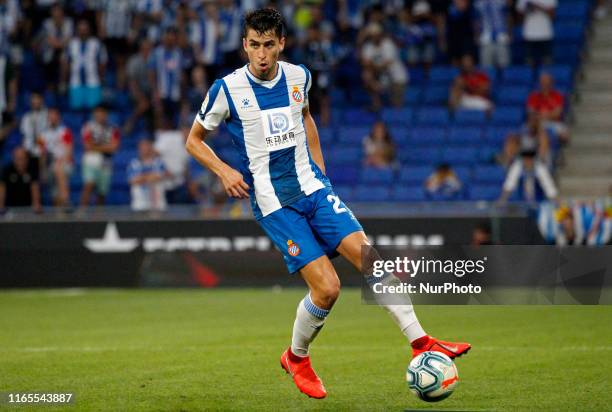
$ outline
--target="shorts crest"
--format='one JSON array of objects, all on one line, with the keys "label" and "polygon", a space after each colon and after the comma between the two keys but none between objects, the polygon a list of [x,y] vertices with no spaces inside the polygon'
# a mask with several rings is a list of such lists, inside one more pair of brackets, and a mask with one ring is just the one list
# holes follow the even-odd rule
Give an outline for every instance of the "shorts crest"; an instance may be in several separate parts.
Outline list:
[{"label": "shorts crest", "polygon": [[289,255],[293,256],[294,257],[300,254],[300,249],[298,245],[291,240],[289,240],[287,241],[288,249],[287,248]]}]

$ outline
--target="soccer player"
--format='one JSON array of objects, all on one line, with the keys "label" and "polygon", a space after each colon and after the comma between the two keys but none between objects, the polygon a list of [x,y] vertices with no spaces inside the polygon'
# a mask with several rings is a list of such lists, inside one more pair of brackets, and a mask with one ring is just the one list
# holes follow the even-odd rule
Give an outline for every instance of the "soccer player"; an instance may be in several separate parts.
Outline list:
[{"label": "soccer player", "polygon": [[[321,329],[340,292],[340,281],[329,258],[341,254],[358,269],[362,270],[361,247],[369,244],[363,229],[350,210],[335,193],[327,177],[316,126],[308,108],[308,93],[313,78],[307,68],[277,60],[285,45],[284,27],[281,15],[275,9],[265,8],[246,14],[243,33],[243,45],[250,63],[213,83],[194,122],[186,144],[188,152],[219,177],[228,195],[235,198],[249,198],[256,220],[282,253],[290,273],[300,272],[310,291],[298,305],[291,345],[281,356],[281,365],[292,377],[299,390],[312,398],[325,398],[326,390],[312,368],[309,355],[309,346]],[[409,301],[404,305],[383,305],[411,342],[413,355],[429,350],[440,351],[453,358],[470,350],[470,344],[444,342],[428,336],[422,328]],[[204,141],[207,135],[224,120],[243,161],[239,171],[222,162]],[[397,278],[388,273],[381,282],[397,282]]]}]

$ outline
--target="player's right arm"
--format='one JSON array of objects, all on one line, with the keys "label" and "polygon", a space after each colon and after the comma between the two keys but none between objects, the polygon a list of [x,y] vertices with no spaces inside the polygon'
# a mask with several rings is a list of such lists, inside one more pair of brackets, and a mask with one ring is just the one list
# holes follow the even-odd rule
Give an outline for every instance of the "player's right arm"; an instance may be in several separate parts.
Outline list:
[{"label": "player's right arm", "polygon": [[209,131],[214,129],[229,116],[229,110],[226,96],[219,80],[217,80],[211,87],[193,124],[186,142],[186,150],[201,164],[206,167],[219,177],[223,185],[228,196],[236,198],[249,198],[248,191],[249,187],[244,180],[242,174],[221,160],[214,152],[211,147],[204,142]]},{"label": "player's right arm", "polygon": [[198,162],[209,169],[219,177],[223,185],[228,196],[238,198],[249,198],[248,194],[249,186],[244,182],[242,174],[221,160],[214,152],[204,141],[208,131],[198,122],[194,121],[186,143],[186,149]]}]

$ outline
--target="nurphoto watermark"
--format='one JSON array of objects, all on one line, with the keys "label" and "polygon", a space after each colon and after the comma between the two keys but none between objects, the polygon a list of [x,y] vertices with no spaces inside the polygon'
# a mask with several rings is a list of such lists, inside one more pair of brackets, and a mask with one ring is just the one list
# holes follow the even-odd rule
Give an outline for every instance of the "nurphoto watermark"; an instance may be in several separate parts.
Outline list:
[{"label": "nurphoto watermark", "polygon": [[363,282],[362,289],[362,301],[367,304],[405,304],[409,303],[428,304],[612,304],[612,246],[596,247],[564,248],[541,245],[487,245],[478,247],[468,246],[402,247],[364,247],[362,251]]}]

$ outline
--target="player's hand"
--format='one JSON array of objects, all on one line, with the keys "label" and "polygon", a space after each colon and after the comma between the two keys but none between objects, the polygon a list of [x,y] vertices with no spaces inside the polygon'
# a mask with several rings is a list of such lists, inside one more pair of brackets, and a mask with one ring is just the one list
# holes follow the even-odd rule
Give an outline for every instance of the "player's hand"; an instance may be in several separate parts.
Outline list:
[{"label": "player's hand", "polygon": [[227,195],[234,198],[245,199],[250,197],[248,191],[250,188],[244,181],[243,177],[241,173],[232,168],[228,168],[221,176],[221,180],[224,187]]}]

